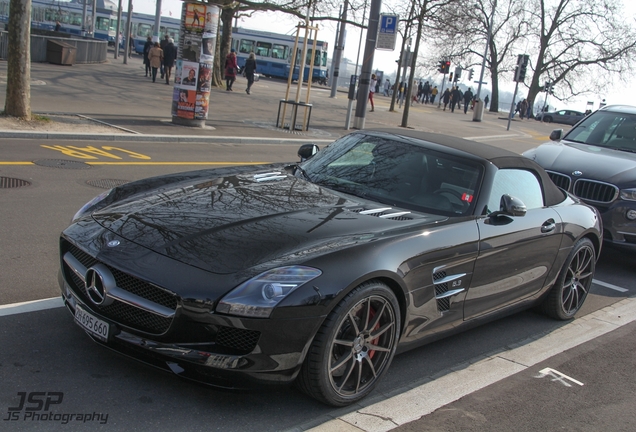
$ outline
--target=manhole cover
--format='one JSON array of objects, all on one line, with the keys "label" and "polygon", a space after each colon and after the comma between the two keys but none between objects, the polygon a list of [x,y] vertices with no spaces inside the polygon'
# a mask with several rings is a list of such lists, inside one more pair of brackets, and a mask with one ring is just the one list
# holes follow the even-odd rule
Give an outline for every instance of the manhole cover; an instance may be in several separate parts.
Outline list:
[{"label": "manhole cover", "polygon": [[86,183],[94,187],[105,189],[109,189],[125,184],[129,182],[128,180],[110,179],[99,179],[95,180],[88,180]]},{"label": "manhole cover", "polygon": [[33,161],[34,164],[41,166],[57,168],[66,169],[87,169],[91,168],[91,166],[82,162],[74,161],[70,160],[54,159],[42,159]]},{"label": "manhole cover", "polygon": [[31,183],[27,181],[15,178],[5,177],[0,177],[0,188],[17,188],[31,185]]}]

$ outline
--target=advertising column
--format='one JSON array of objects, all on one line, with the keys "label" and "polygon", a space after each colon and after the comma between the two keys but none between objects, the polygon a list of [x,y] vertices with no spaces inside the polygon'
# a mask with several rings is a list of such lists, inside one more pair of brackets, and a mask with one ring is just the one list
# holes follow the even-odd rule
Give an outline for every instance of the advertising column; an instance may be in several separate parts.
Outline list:
[{"label": "advertising column", "polygon": [[208,114],[211,81],[219,19],[219,6],[195,2],[184,2],[182,8],[182,15],[175,74],[175,83],[172,102],[172,123],[190,126],[204,127]]}]

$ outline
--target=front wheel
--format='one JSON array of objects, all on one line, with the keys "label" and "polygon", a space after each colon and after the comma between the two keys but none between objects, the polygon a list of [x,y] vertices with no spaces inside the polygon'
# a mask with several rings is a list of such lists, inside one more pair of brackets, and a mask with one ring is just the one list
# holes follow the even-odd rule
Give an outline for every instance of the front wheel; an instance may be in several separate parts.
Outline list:
[{"label": "front wheel", "polygon": [[552,318],[560,320],[567,320],[572,319],[582,306],[590,289],[595,269],[595,250],[591,241],[586,238],[582,238],[577,242],[568,256],[554,285],[551,289],[547,297],[540,306],[540,310],[547,315]]},{"label": "front wheel", "polygon": [[369,281],[357,287],[338,304],[326,319],[313,341],[297,380],[298,387],[308,395],[332,406],[344,406],[357,402],[369,394],[387,370],[394,355],[400,331],[400,318],[397,300],[392,291],[380,281]]}]

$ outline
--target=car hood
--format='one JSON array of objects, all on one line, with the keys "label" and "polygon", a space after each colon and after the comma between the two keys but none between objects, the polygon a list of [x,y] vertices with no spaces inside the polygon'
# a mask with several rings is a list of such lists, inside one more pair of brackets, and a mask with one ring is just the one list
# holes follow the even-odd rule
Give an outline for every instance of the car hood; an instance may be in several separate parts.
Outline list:
[{"label": "car hood", "polygon": [[309,257],[376,239],[415,224],[445,220],[446,216],[416,214],[390,219],[368,214],[360,214],[360,211],[390,207],[380,204],[338,193],[284,173],[259,180],[254,174],[228,176],[195,181],[187,184],[181,182],[174,189],[166,188],[114,203],[93,213],[92,218],[105,228],[130,241],[161,254],[214,273],[227,274],[271,261],[278,265],[301,262]]},{"label": "car hood", "polygon": [[545,169],[563,173],[571,176],[574,171],[581,171],[581,178],[593,179],[612,183],[618,186],[636,180],[636,154],[628,152],[604,148],[597,146],[564,141],[559,143],[547,143],[524,153],[524,155],[534,160]]}]

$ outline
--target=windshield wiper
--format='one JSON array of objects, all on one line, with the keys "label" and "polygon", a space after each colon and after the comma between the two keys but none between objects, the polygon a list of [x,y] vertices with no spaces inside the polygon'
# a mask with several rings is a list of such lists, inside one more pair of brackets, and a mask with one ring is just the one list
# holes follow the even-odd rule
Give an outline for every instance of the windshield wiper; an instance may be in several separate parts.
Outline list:
[{"label": "windshield wiper", "polygon": [[625,151],[627,152],[636,153],[636,150],[626,148],[614,147],[605,147],[607,148],[620,151]]}]

